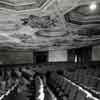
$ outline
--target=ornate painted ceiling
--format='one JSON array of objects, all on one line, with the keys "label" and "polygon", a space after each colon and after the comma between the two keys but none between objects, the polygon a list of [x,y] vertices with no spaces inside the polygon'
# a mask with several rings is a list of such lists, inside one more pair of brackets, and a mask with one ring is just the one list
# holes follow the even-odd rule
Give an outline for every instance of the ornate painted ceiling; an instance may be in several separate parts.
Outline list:
[{"label": "ornate painted ceiling", "polygon": [[100,0],[0,0],[0,48],[24,49],[48,50],[62,49],[66,49],[77,48],[85,46],[99,44],[100,42]]}]

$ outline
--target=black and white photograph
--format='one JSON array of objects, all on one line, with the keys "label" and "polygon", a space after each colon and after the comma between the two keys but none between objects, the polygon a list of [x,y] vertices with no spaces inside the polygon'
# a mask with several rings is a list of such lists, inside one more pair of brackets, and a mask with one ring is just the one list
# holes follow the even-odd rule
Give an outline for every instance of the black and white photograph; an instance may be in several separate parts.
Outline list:
[{"label": "black and white photograph", "polygon": [[0,0],[0,100],[100,100],[100,0]]}]

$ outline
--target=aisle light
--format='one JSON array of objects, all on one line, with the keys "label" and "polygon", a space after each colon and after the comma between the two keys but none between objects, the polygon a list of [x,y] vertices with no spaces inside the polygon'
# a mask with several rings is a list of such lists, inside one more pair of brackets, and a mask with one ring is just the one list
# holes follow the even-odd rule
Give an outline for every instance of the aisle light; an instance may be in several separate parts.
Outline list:
[{"label": "aisle light", "polygon": [[39,94],[36,100],[44,100],[45,95],[44,92],[44,87],[43,82],[40,78],[40,83],[39,92],[38,90]]},{"label": "aisle light", "polygon": [[75,55],[75,63],[77,63],[77,55]]}]

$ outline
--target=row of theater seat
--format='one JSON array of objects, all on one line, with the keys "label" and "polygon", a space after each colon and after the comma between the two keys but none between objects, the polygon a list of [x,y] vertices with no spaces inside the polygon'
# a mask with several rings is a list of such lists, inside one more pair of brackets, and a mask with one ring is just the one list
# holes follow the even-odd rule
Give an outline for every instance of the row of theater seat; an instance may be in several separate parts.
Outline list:
[{"label": "row of theater seat", "polygon": [[[1,90],[0,88],[1,94],[1,98],[0,100],[10,100],[9,98],[12,94],[13,96],[15,92],[24,94],[25,96],[26,98],[27,96],[27,100],[57,100],[56,96],[54,94],[51,89],[47,86],[46,82],[46,78],[45,75],[40,75],[40,74],[35,72],[35,70],[34,72],[30,66],[30,68],[26,67],[22,67],[24,68],[14,68],[10,69],[12,68],[8,69],[4,68],[5,69],[0,69],[1,70],[0,79],[1,77],[0,82],[1,83],[3,83],[0,86]],[[12,86],[16,83],[17,81],[18,83],[16,90],[17,91],[12,90]],[[10,91],[11,89],[11,92],[8,91]],[[3,86],[3,90],[2,88]],[[7,93],[5,94],[3,93]],[[7,94],[8,93],[8,96]]]},{"label": "row of theater seat", "polygon": [[[38,97],[43,94],[39,90],[41,89],[41,82],[42,82],[41,78],[38,76],[35,77],[34,82],[35,82],[35,86],[36,88],[34,89],[35,91],[31,90],[32,95],[28,95],[28,98],[24,100],[33,100],[34,99],[34,100],[44,100],[44,99],[41,99]],[[7,91],[4,94],[1,95],[0,100],[13,100],[14,99],[16,100],[16,98],[18,98],[18,97],[16,97],[18,93],[19,81],[18,82],[16,82],[16,84],[13,86]],[[26,91],[21,92],[24,93],[24,96],[27,97],[26,94],[24,92]],[[34,97],[32,95],[34,95]],[[31,84],[34,85],[34,84]],[[15,99],[14,96],[15,96]],[[30,98],[30,97],[32,97]],[[41,97],[41,98],[43,98]],[[42,84],[43,85],[43,84]],[[28,91],[29,92],[29,91]],[[19,99],[20,99],[20,98]]]},{"label": "row of theater seat", "polygon": [[9,97],[11,100],[11,96],[18,94],[17,93],[18,82],[16,82],[16,84],[10,88],[10,89],[0,96],[0,100],[9,100]]},{"label": "row of theater seat", "polygon": [[54,88],[57,94],[57,95],[60,99],[58,100],[99,100],[99,99],[95,97],[89,92],[76,84],[66,78],[62,76],[57,74],[58,73],[53,72],[53,74],[52,72],[48,79],[48,85],[49,85],[53,88]]},{"label": "row of theater seat", "polygon": [[25,67],[21,68],[0,68],[0,93],[1,99],[7,91],[7,94],[14,84],[16,84],[16,80],[18,82],[17,93],[23,93],[26,97],[30,98],[28,97],[34,94],[33,92],[34,88],[32,87],[34,87],[32,83],[34,80],[33,81],[34,77],[33,77],[35,73],[36,72],[32,71],[32,68],[30,67]]},{"label": "row of theater seat", "polygon": [[[87,70],[83,69],[77,69],[76,71],[72,72],[64,71],[64,76],[73,81],[83,86],[96,94],[98,94],[99,98],[100,96],[100,78],[96,76],[92,75],[93,74],[91,72],[87,72]],[[87,74],[90,73],[91,73],[91,74]],[[89,69],[88,71],[90,71]]]},{"label": "row of theater seat", "polygon": [[1,95],[10,88],[17,82],[15,81],[19,81],[19,83],[18,92],[29,91],[28,85],[29,86],[31,82],[32,80],[33,82],[33,76],[35,73],[36,72],[32,71],[31,67],[29,68],[13,68],[9,69],[11,68],[7,69],[9,68],[4,68],[0,69],[1,73],[0,74],[0,95]]}]

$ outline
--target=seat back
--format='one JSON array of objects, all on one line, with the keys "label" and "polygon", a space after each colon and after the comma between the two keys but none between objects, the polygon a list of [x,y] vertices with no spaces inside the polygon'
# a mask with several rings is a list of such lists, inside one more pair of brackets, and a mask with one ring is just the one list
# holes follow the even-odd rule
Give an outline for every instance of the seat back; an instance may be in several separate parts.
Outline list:
[{"label": "seat back", "polygon": [[76,99],[74,100],[86,100],[86,95],[87,97],[86,93],[82,92],[84,91],[79,90],[76,96]]},{"label": "seat back", "polygon": [[100,91],[100,81],[99,79],[97,86],[97,91]]},{"label": "seat back", "polygon": [[76,97],[78,90],[78,88],[76,86],[72,85],[70,91],[68,100],[69,99],[70,100],[74,100]]}]

